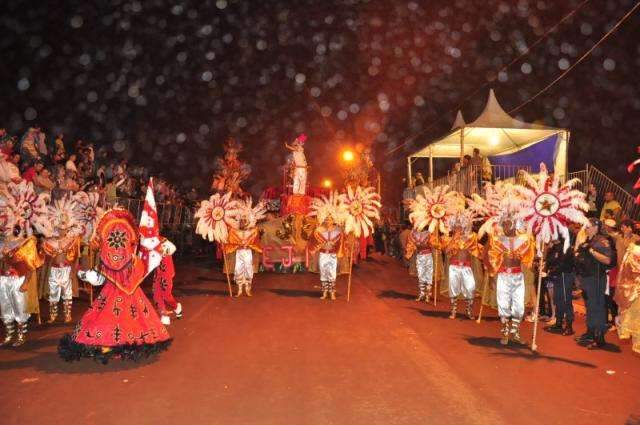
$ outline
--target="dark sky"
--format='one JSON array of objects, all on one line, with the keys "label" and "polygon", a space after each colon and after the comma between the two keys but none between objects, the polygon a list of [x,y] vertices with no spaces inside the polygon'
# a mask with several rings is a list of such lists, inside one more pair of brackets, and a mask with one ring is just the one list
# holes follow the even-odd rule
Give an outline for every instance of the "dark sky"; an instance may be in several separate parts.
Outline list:
[{"label": "dark sky", "polygon": [[[635,3],[631,0],[591,0],[534,50],[499,76],[495,73],[582,1],[523,0],[337,1],[242,0],[51,2],[4,0],[1,14],[0,125],[17,134],[36,123],[51,133],[65,132],[67,141],[83,138],[108,147],[185,186],[208,187],[214,162],[226,137],[233,136],[246,146],[243,156],[254,169],[249,188],[255,191],[280,181],[278,166],[286,159],[283,143],[302,131],[308,134],[308,159],[312,167],[312,184],[336,171],[336,156],[342,144],[372,145],[384,174],[387,189],[395,189],[405,167],[404,155],[447,131],[454,117],[447,112],[488,79],[506,110],[511,110],[546,85],[599,39]],[[637,124],[640,120],[640,16],[634,15],[623,27],[551,90],[518,112],[520,118],[572,130],[570,162],[572,169],[592,162],[624,184],[632,182],[622,169],[635,154]],[[462,107],[467,120],[475,119],[488,95],[485,88]],[[429,131],[390,157],[382,154],[429,127]]]}]

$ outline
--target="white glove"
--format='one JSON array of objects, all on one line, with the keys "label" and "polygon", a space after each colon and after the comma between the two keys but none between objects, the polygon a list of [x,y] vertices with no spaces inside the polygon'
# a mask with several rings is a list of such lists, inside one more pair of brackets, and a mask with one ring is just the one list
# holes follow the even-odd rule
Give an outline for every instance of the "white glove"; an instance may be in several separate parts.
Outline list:
[{"label": "white glove", "polygon": [[89,283],[93,286],[99,286],[103,284],[105,279],[104,277],[93,270],[89,270],[87,271],[79,271],[78,276],[80,279]]},{"label": "white glove", "polygon": [[161,251],[163,256],[169,256],[174,254],[176,250],[176,246],[170,241],[169,240],[165,240],[161,245]]}]

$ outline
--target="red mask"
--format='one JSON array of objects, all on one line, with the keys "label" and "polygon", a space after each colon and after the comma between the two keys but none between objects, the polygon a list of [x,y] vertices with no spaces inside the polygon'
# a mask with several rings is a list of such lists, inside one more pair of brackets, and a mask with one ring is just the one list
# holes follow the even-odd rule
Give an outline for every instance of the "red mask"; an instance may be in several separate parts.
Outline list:
[{"label": "red mask", "polygon": [[136,250],[138,243],[138,237],[133,218],[128,211],[121,209],[114,209],[107,212],[102,218],[98,224],[94,245],[98,245],[100,252],[100,258],[104,267],[116,271],[121,270],[131,262]]}]

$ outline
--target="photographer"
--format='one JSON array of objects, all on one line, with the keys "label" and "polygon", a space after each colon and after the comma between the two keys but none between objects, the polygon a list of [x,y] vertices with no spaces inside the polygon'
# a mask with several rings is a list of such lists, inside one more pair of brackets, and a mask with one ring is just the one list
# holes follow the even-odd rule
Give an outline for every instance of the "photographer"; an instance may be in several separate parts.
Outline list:
[{"label": "photographer", "polygon": [[605,293],[607,288],[607,270],[616,265],[616,253],[612,239],[603,233],[601,220],[591,218],[589,225],[578,235],[575,248],[575,262],[576,274],[583,292],[586,305],[587,321],[587,331],[576,339],[579,344],[591,349],[602,348],[605,344],[604,335],[607,329],[607,314]]}]

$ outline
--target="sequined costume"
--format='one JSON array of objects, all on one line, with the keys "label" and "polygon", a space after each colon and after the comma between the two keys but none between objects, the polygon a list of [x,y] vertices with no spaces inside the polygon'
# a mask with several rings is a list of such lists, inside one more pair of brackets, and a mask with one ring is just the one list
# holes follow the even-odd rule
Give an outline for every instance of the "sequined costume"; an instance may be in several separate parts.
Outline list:
[{"label": "sequined costume", "polygon": [[34,271],[44,263],[37,250],[36,238],[32,236],[25,239],[14,237],[9,238],[1,243],[0,270],[0,313],[6,332],[5,337],[0,345],[9,345],[16,333],[17,324],[17,339],[12,346],[21,346],[25,341],[27,330],[27,323],[30,315],[27,309],[27,293],[26,276]]},{"label": "sequined costume", "polygon": [[[519,328],[525,311],[525,277],[523,271],[523,267],[531,268],[535,254],[535,241],[530,234],[521,233],[515,236],[497,235],[490,235],[487,253],[487,260],[491,276],[496,276],[496,287],[498,312],[502,326],[502,343],[507,344],[510,338],[517,342],[520,342]],[[505,266],[506,259],[521,264],[518,266]]]},{"label": "sequined costume", "polygon": [[422,231],[412,230],[409,235],[407,242],[405,253],[405,257],[415,263],[415,267],[418,280],[418,294],[416,301],[424,300],[425,302],[429,301],[433,283],[434,265],[434,260],[433,253],[434,247],[437,243],[437,239],[434,234],[427,231]]},{"label": "sequined costume", "polygon": [[44,241],[42,245],[42,250],[46,256],[50,259],[51,263],[47,282],[49,287],[49,323],[55,322],[59,310],[58,306],[61,299],[63,303],[64,322],[69,324],[72,320],[71,310],[72,308],[72,275],[74,263],[78,260],[80,253],[80,236],[70,236],[59,238],[49,238]]},{"label": "sequined costume", "polygon": [[127,210],[115,208],[106,212],[99,222],[91,245],[99,249],[99,265],[97,270],[81,271],[79,277],[95,286],[104,285],[102,290],[71,335],[65,335],[59,344],[58,351],[61,357],[66,361],[78,360],[82,357],[92,357],[104,362],[115,355],[128,359],[137,359],[165,349],[170,345],[170,336],[152,305],[143,292],[140,286],[145,277],[153,270],[152,264],[137,256],[139,236],[134,219]]},{"label": "sequined costume", "polygon": [[323,295],[321,299],[326,299],[328,295],[334,301],[336,296],[336,290],[335,283],[337,278],[338,258],[342,258],[344,246],[344,235],[340,227],[333,226],[318,226],[314,231],[312,240],[310,242],[310,252],[314,253],[319,251],[318,260],[318,267]]},{"label": "sequined costume", "polygon": [[619,314],[617,320],[617,328],[618,334],[621,339],[632,339],[632,350],[640,355],[640,244],[632,243],[628,247],[623,259],[618,276],[618,280],[616,289],[615,300],[619,307]]},{"label": "sequined costume", "polygon": [[[234,258],[234,268],[233,270],[235,283],[238,287],[237,297],[241,296],[244,288],[245,295],[252,296],[252,283],[254,275],[254,260],[253,253],[261,253],[260,239],[259,230],[255,227],[248,229],[230,229],[228,242],[224,246],[225,253],[229,259]],[[233,257],[229,254],[235,254]]]},{"label": "sequined costume", "polygon": [[452,236],[446,236],[442,238],[442,248],[449,259],[448,281],[449,285],[449,295],[451,302],[451,313],[450,318],[455,318],[457,310],[457,300],[461,295],[466,301],[466,311],[468,319],[473,319],[473,304],[476,287],[476,283],[471,261],[473,257],[479,258],[481,250],[476,233],[471,232],[465,233],[454,232]]}]

